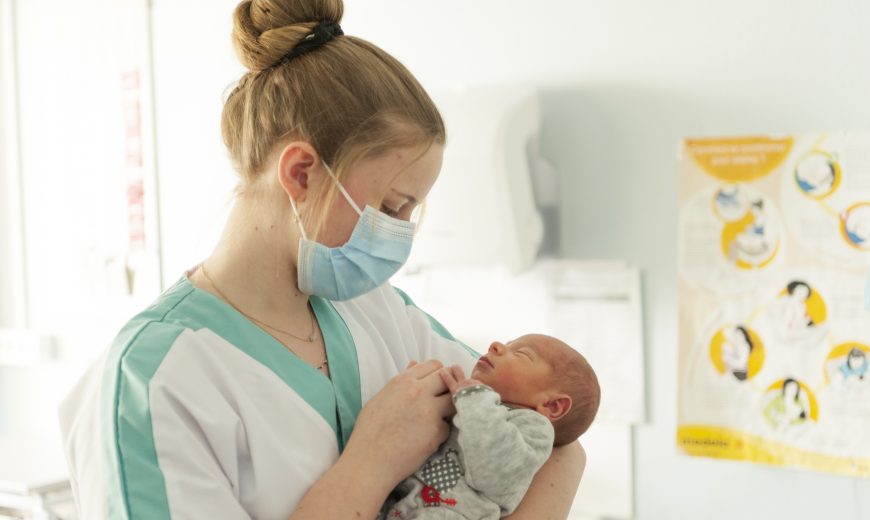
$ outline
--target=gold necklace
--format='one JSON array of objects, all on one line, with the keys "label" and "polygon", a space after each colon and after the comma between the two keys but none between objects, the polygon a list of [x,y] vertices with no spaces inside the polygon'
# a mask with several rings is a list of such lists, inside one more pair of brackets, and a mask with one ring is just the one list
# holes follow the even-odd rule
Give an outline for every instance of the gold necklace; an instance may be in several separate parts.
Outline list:
[{"label": "gold necklace", "polygon": [[[307,338],[303,338],[291,333],[271,326],[247,314],[240,309],[218,288],[205,269],[204,264],[200,264],[200,269],[204,277],[224,300],[239,313],[258,324],[293,337],[301,341],[311,343],[317,339],[316,326],[313,315],[310,315],[312,323],[312,332]],[[318,370],[322,370],[328,363],[328,359],[324,359],[323,363],[318,366],[311,365]]]}]

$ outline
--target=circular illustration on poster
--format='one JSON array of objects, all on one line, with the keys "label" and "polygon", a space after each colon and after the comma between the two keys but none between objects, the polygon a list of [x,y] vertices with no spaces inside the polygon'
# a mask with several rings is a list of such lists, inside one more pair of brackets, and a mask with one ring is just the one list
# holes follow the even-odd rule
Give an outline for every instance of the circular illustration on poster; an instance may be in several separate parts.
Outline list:
[{"label": "circular illustration on poster", "polygon": [[761,369],[764,363],[765,353],[764,345],[758,333],[744,324],[725,325],[715,332],[709,343],[710,360],[718,373],[742,382],[752,379]]},{"label": "circular illustration on poster", "polygon": [[828,311],[825,299],[819,289],[803,279],[794,278],[787,282],[784,288],[778,293],[776,301],[773,306],[772,318],[776,323],[776,328],[787,342],[799,340],[826,322],[828,318]]},{"label": "circular illustration on poster", "polygon": [[759,191],[750,185],[739,183],[724,183],[700,191],[686,202],[680,212],[680,273],[686,280],[724,295],[742,293],[757,287],[764,277],[763,273],[774,267],[782,256],[784,244],[781,240],[781,219],[773,203]]},{"label": "circular illustration on poster", "polygon": [[806,195],[816,199],[822,199],[832,194],[839,187],[842,177],[840,164],[835,155],[822,151],[810,151],[798,160],[794,170],[794,178],[800,190]]},{"label": "circular illustration on poster", "polygon": [[764,403],[762,413],[768,424],[775,429],[787,429],[799,425],[817,422],[819,415],[818,404],[814,394],[807,385],[797,379],[791,377],[787,377],[774,382],[765,390]]},{"label": "circular illustration on poster", "polygon": [[847,137],[838,135],[807,136],[797,140],[795,150],[804,150],[785,162],[784,169],[791,174],[782,176],[779,199],[787,229],[800,245],[822,261],[848,268],[866,268],[870,261],[870,159],[867,151],[854,146],[850,148]]},{"label": "circular illustration on poster", "polygon": [[824,368],[826,381],[838,386],[848,386],[866,383],[870,386],[870,346],[857,342],[846,342],[838,345],[831,350],[825,361]]},{"label": "circular illustration on poster", "polygon": [[844,238],[849,245],[859,250],[870,251],[870,203],[866,202],[862,202],[853,205],[845,210],[840,217],[840,230]]},{"label": "circular illustration on poster", "polygon": [[748,208],[748,201],[745,195],[745,190],[741,190],[739,184],[723,184],[717,190],[714,195],[712,207],[717,217],[723,221],[728,222],[735,222],[744,216]]},{"label": "circular illustration on poster", "polygon": [[721,246],[723,254],[728,261],[741,269],[755,269],[764,267],[769,264],[777,253],[779,245],[779,236],[778,229],[770,223],[765,201],[762,197],[757,197],[750,200],[748,208],[739,219],[726,222],[721,231]]}]

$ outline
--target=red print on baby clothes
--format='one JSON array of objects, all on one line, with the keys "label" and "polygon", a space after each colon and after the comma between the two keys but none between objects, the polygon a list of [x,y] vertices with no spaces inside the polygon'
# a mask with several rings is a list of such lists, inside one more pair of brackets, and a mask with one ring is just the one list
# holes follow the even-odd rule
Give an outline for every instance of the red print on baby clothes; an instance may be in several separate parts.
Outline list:
[{"label": "red print on baby clothes", "polygon": [[425,485],[421,492],[421,496],[426,507],[436,507],[442,504],[453,506],[458,502],[454,499],[442,499],[441,494],[450,492],[463,475],[463,469],[459,461],[459,453],[455,450],[449,449],[443,456],[429,461],[422,469],[419,476]]}]

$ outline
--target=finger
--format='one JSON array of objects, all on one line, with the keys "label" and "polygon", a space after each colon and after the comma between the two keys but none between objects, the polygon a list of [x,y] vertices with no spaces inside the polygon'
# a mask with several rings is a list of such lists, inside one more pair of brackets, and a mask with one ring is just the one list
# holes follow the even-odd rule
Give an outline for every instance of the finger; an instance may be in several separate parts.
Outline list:
[{"label": "finger", "polygon": [[448,392],[449,387],[441,375],[439,370],[433,372],[419,380],[423,386],[425,394],[435,396]]},{"label": "finger", "polygon": [[450,393],[455,393],[456,387],[458,383],[449,369],[443,368],[438,372],[442,379],[446,385]]},{"label": "finger", "polygon": [[428,360],[421,363],[416,363],[407,369],[406,373],[418,379],[422,379],[439,370],[443,365],[439,360]]},{"label": "finger", "polygon": [[406,369],[410,368],[418,364],[419,363],[415,360],[411,360],[407,366]]},{"label": "finger", "polygon": [[455,413],[455,409],[452,398],[449,394],[445,394],[445,395],[437,397],[435,405],[437,411],[440,417],[445,418],[452,417]]},{"label": "finger", "polygon": [[456,381],[459,382],[463,381],[466,377],[462,368],[458,365],[454,365],[450,368],[453,372],[453,376]]}]

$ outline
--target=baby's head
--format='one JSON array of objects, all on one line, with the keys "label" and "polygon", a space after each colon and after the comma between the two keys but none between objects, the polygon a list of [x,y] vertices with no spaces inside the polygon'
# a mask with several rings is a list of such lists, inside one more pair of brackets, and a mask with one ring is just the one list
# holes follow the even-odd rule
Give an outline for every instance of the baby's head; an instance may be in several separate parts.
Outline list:
[{"label": "baby's head", "polygon": [[504,344],[497,342],[492,343],[487,354],[481,357],[472,372],[471,377],[491,387],[500,394],[502,402],[536,410],[551,420],[555,430],[555,445],[563,445],[575,440],[588,429],[597,412],[600,400],[600,389],[596,374],[583,356],[565,343],[555,338],[539,334],[528,334]]}]

